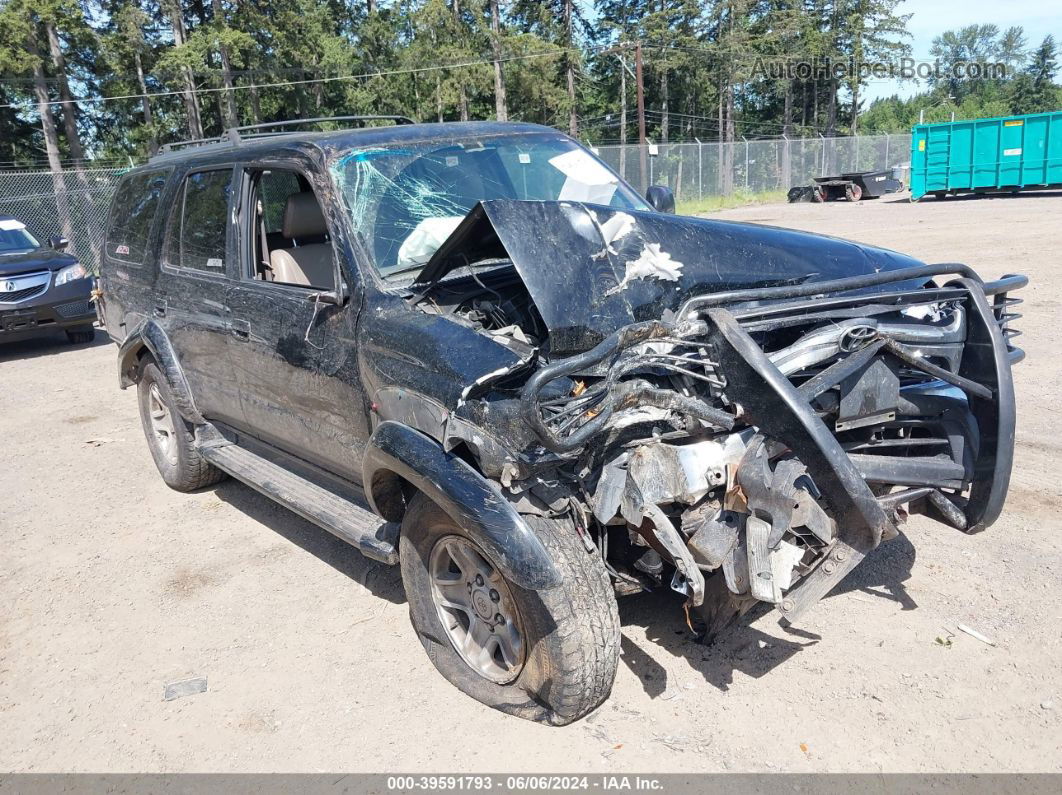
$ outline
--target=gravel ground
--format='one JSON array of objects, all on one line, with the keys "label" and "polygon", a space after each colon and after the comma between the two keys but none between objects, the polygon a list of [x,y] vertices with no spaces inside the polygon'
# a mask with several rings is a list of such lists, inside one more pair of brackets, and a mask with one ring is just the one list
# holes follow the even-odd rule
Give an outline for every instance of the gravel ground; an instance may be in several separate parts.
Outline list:
[{"label": "gravel ground", "polygon": [[[410,629],[398,572],[368,561],[332,537],[234,481],[189,496],[168,491],[156,473],[141,434],[134,393],[117,389],[114,348],[101,334],[95,345],[73,348],[56,338],[0,347],[0,496],[0,770],[5,771],[864,771],[1062,771],[1062,612],[1057,594],[1062,566],[1059,463],[1062,359],[1056,350],[1062,277],[1057,249],[1062,196],[1045,194],[993,199],[753,206],[721,213],[718,217],[814,230],[902,250],[929,261],[966,261],[987,277],[1023,270],[1034,280],[1025,293],[1023,342],[1030,356],[1017,370],[1019,417],[1016,469],[1006,512],[994,528],[974,538],[919,519],[870,558],[813,611],[802,630],[785,632],[764,610],[746,617],[711,648],[695,644],[684,624],[678,598],[661,593],[622,601],[623,658],[611,699],[591,717],[561,730],[538,726],[483,708],[447,684],[432,668]],[[164,702],[165,684],[194,676],[208,677],[208,691]],[[955,630],[961,622],[994,639],[994,647]]]}]

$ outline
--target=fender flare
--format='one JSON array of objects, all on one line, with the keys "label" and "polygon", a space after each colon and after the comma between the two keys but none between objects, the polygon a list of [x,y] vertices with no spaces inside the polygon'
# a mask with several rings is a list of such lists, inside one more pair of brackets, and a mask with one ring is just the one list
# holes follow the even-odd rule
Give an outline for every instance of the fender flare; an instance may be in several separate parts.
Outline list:
[{"label": "fender flare", "polygon": [[120,345],[118,356],[120,388],[125,389],[138,382],[137,363],[142,351],[147,350],[157,363],[168,383],[178,411],[185,420],[200,425],[206,421],[195,405],[188,382],[178,361],[172,345],[164,330],[152,319],[143,319],[131,330]]},{"label": "fender flare", "polygon": [[363,462],[363,486],[371,508],[386,519],[398,521],[402,508],[378,493],[382,488],[381,478],[398,476],[422,492],[442,509],[476,541],[512,582],[528,590],[542,590],[560,585],[561,576],[547,550],[522,517],[496,487],[462,459],[448,453],[436,442],[415,429],[394,421],[384,421],[375,429],[366,446]]}]

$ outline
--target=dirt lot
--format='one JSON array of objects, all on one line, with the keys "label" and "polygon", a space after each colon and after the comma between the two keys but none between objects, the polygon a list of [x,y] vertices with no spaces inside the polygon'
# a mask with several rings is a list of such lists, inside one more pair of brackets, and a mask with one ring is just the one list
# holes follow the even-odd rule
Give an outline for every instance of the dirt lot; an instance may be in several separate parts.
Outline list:
[{"label": "dirt lot", "polygon": [[[623,657],[612,698],[590,718],[562,730],[541,727],[480,707],[438,676],[413,637],[397,572],[367,561],[332,537],[233,481],[188,497],[168,490],[157,475],[141,435],[134,393],[118,391],[111,343],[73,349],[57,339],[0,347],[0,765],[2,771],[725,771],[1062,771],[1062,610],[1058,596],[1062,565],[1062,400],[1059,237],[1062,195],[997,199],[747,207],[720,217],[815,230],[902,250],[929,261],[966,261],[988,278],[1019,270],[1032,276],[1021,323],[1029,358],[1017,371],[1019,418],[1016,472],[1007,509],[997,526],[975,538],[920,520],[880,550],[814,610],[802,631],[783,632],[772,613],[755,612],[711,648],[692,643],[676,596],[657,594],[622,601]],[[166,703],[164,684],[192,676],[208,677],[209,691]],[[993,647],[955,630],[956,623],[968,624],[996,641]]]}]

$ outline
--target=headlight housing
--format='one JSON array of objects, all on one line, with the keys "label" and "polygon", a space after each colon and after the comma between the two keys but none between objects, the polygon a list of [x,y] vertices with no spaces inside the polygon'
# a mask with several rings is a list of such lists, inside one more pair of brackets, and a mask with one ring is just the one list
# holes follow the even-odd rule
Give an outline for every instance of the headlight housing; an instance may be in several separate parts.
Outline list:
[{"label": "headlight housing", "polygon": [[89,273],[85,267],[80,263],[76,263],[65,267],[58,271],[55,278],[55,286],[59,286],[74,280],[88,277]]}]

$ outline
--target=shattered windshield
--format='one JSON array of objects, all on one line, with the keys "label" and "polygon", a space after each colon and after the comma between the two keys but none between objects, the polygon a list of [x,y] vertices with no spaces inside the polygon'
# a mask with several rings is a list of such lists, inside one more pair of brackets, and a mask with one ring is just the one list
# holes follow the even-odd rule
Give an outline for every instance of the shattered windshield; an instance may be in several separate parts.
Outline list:
[{"label": "shattered windshield", "polygon": [[567,200],[607,205],[619,209],[649,210],[648,205],[597,158],[567,137],[544,134],[503,135],[425,142],[351,151],[337,158],[332,167],[333,176],[353,221],[353,226],[383,277],[415,274],[426,263],[478,201],[498,199],[533,200]]}]

